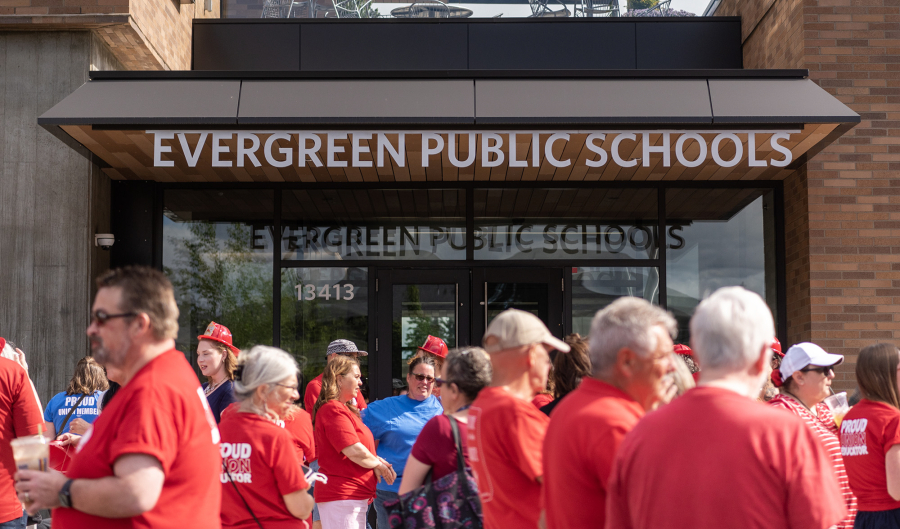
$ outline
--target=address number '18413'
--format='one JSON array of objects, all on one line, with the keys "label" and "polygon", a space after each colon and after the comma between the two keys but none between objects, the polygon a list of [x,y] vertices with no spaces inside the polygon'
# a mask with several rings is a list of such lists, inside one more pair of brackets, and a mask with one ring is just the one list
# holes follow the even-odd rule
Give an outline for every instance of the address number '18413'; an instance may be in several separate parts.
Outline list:
[{"label": "address number '18413'", "polygon": [[323,285],[317,289],[315,284],[299,284],[294,287],[297,291],[297,301],[304,301],[302,300],[310,301],[320,297],[329,301],[332,297],[332,291],[335,299],[348,301],[355,298],[354,285],[347,283],[345,284]]}]

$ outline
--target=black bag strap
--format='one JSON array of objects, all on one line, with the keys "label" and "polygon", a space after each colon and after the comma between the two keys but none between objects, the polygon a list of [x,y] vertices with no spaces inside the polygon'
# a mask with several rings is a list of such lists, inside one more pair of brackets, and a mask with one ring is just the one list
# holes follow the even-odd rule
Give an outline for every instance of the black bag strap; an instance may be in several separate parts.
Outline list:
[{"label": "black bag strap", "polygon": [[62,435],[62,431],[65,430],[66,425],[82,401],[86,396],[86,394],[82,394],[77,400],[74,405],[64,419],[60,431],[55,434],[54,440],[58,439],[59,436]]},{"label": "black bag strap", "polygon": [[462,472],[465,471],[465,463],[459,428],[457,421],[452,415],[448,415],[453,436],[457,451],[457,457],[458,471]]},{"label": "black bag strap", "polygon": [[240,492],[235,483],[232,476],[229,471],[226,464],[225,460],[223,458],[222,464],[223,468],[228,476],[229,480],[232,484],[235,490],[241,499],[249,513],[250,513],[257,525],[260,529],[264,529],[260,522]]}]

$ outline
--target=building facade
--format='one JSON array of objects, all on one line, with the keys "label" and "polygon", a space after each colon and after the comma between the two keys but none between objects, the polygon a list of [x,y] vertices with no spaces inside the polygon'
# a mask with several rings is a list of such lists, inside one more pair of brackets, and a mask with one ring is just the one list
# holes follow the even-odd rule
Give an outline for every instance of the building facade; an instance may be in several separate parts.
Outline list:
[{"label": "building facade", "polygon": [[[698,300],[719,286],[742,285],[763,295],[776,317],[778,336],[787,344],[809,339],[848,357],[834,386],[852,390],[854,352],[874,341],[895,341],[892,171],[896,171],[897,27],[900,8],[884,0],[866,6],[798,0],[720,1],[701,19],[389,21],[231,20],[193,22],[188,59],[171,59],[183,72],[95,72],[80,89],[77,79],[37,113],[47,145],[88,168],[57,175],[69,185],[82,185],[91,207],[60,197],[72,210],[52,225],[87,231],[48,245],[16,210],[2,206],[3,226],[17,226],[15,244],[53,255],[27,263],[11,260],[9,310],[0,314],[0,333],[14,339],[33,323],[23,313],[69,322],[31,348],[47,364],[71,364],[83,353],[91,276],[107,265],[139,263],[161,267],[176,283],[182,316],[178,345],[192,358],[197,336],[212,319],[230,327],[239,346],[273,342],[305,361],[308,377],[321,370],[328,341],[346,337],[371,352],[366,366],[373,398],[390,395],[390,379],[403,377],[405,360],[429,333],[456,345],[478,342],[491,315],[512,306],[536,312],[556,334],[585,333],[592,314],[620,295],[639,295],[675,313],[683,342],[688,339],[687,321]],[[61,282],[83,289],[60,312],[55,287],[30,271],[61,260],[62,250],[94,255]],[[110,230],[117,239],[109,253],[91,249],[90,234]],[[74,353],[50,351],[68,341],[79,344]],[[61,388],[63,374],[38,383]]]},{"label": "building facade", "polygon": [[716,16],[741,16],[744,68],[808,68],[809,78],[860,115],[861,122],[784,181],[785,197],[788,342],[811,341],[848,358],[838,371],[835,387],[855,388],[854,372],[855,358],[860,348],[876,342],[900,343],[900,230],[900,46],[900,3],[892,0],[856,1],[721,0],[710,7]]},{"label": "building facade", "polygon": [[176,70],[189,68],[192,19],[219,16],[219,1],[180,4],[165,0],[12,0],[0,2],[0,248],[0,335],[16,343],[27,354],[42,401],[65,388],[77,361],[90,352],[85,334],[92,297],[92,278],[109,267],[109,253],[94,245],[94,234],[109,232],[111,179],[101,168],[103,162],[58,140],[37,124],[38,117],[88,81],[91,70]]}]

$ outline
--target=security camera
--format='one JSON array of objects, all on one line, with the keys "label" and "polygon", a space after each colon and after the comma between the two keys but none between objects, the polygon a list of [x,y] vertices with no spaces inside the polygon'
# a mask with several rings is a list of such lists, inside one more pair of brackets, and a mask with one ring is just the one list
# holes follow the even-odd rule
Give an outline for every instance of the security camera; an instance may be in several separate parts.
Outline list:
[{"label": "security camera", "polygon": [[103,234],[95,234],[95,246],[99,246],[104,250],[109,250],[113,245],[115,241],[115,234],[105,233]]}]

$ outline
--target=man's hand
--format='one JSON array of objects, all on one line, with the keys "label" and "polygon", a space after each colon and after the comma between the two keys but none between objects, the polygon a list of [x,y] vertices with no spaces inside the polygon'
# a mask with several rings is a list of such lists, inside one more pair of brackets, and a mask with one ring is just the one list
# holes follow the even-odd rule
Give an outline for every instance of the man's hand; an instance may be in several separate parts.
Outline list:
[{"label": "man's hand", "polygon": [[15,476],[16,482],[15,487],[19,499],[25,506],[27,513],[34,516],[39,510],[54,508],[60,506],[59,499],[59,493],[68,478],[63,474],[53,469],[45,472],[30,470],[20,470]]}]

